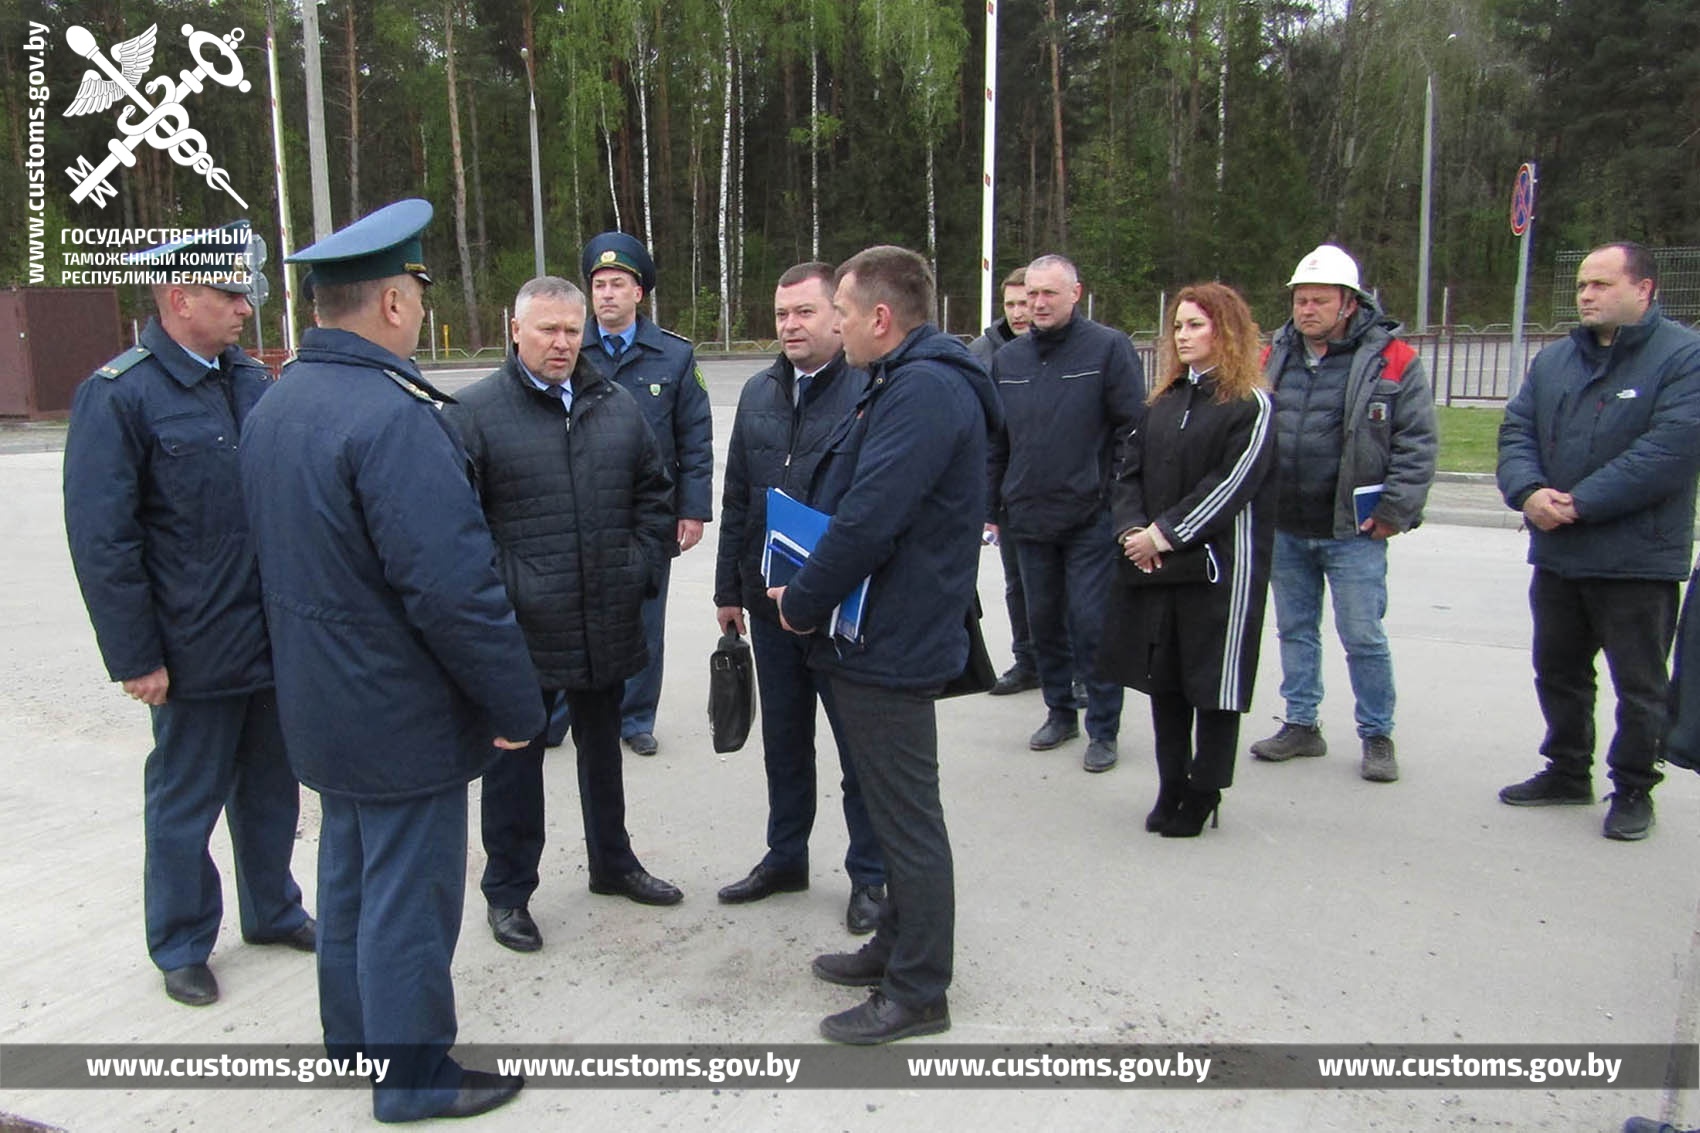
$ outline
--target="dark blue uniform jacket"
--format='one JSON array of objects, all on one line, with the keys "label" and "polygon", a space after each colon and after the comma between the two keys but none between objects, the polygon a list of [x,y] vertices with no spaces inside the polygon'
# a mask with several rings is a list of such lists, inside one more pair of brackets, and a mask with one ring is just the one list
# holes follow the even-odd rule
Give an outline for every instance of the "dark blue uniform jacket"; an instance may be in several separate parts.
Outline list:
[{"label": "dark blue uniform jacket", "polygon": [[[662,329],[640,313],[632,345],[617,360],[607,357],[595,319],[589,319],[582,349],[591,354],[600,369],[635,397],[656,437],[663,464],[674,483],[674,518],[712,520],[712,416],[707,390],[701,379],[690,341]],[[669,540],[674,555],[678,554],[677,544]]]},{"label": "dark blue uniform jacket", "polygon": [[494,563],[494,545],[470,481],[465,451],[414,366],[354,333],[315,328],[305,334],[297,360],[249,420],[240,451],[247,507],[257,544],[276,669],[279,707],[292,765],[301,781],[314,789],[362,800],[395,800],[430,794],[467,782],[503,753],[491,745],[495,736],[528,741],[545,726],[538,679]]},{"label": "dark blue uniform jacket", "polygon": [[64,461],[65,518],[73,563],[108,672],[114,681],[130,680],[166,666],[174,699],[236,694],[270,686],[272,677],[256,566],[243,507],[237,464],[238,436],[244,421],[271,384],[267,370],[235,346],[222,352],[215,372],[190,356],[151,318],[140,337],[140,349],[123,354],[84,382],[75,395]]}]

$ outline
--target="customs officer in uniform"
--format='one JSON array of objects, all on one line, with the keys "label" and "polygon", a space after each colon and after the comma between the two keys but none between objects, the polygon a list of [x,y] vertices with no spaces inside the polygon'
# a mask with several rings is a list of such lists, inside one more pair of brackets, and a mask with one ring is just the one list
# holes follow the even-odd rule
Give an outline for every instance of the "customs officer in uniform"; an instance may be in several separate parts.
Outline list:
[{"label": "customs officer in uniform", "polygon": [[319,323],[303,336],[297,360],[250,421],[241,449],[246,504],[260,560],[284,732],[299,779],[323,796],[319,875],[319,997],[325,1045],[331,1056],[388,1058],[388,1073],[374,1087],[374,1115],[385,1122],[477,1114],[502,1104],[520,1090],[523,1079],[463,1069],[448,1053],[457,1035],[451,966],[463,912],[469,780],[543,730],[537,675],[495,566],[495,548],[469,477],[467,454],[439,409],[448,399],[427,383],[409,357],[417,344],[428,277],[419,237],[433,213],[427,201],[407,200],[385,207],[291,257],[312,267],[306,281]]},{"label": "customs officer in uniform", "polygon": [[316,933],[290,869],[300,795],[283,750],[256,565],[237,476],[237,443],[250,412],[272,384],[265,369],[235,345],[252,310],[243,256],[248,244],[248,223],[236,222],[194,241],[153,249],[133,261],[167,279],[152,288],[158,314],[146,324],[137,346],[99,368],[76,392],[64,460],[65,517],[73,564],[109,676],[151,710],[155,745],[144,766],[144,905],[148,950],[172,999],[193,1006],[217,1000],[218,984],[207,964],[222,918],[221,884],[207,845],[221,810],[231,831],[243,939],[313,951]]},{"label": "customs officer in uniform", "polygon": [[706,386],[689,341],[657,326],[638,311],[638,303],[655,288],[657,271],[643,243],[621,232],[607,232],[590,239],[583,251],[580,265],[590,291],[594,317],[586,327],[584,347],[612,378],[635,396],[659,443],[663,465],[675,483],[672,508],[676,523],[676,544],[661,568],[656,595],[644,601],[642,620],[649,659],[643,671],[627,681],[622,706],[621,736],[637,755],[656,754],[655,719],[662,685],[664,624],[672,556],[689,550],[702,539],[704,524],[712,518],[712,417]]}]

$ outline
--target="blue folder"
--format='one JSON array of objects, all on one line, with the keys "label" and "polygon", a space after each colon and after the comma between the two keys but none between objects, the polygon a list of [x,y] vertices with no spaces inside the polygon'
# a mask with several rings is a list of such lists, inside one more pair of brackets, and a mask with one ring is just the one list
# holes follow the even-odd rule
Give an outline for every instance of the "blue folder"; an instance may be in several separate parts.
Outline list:
[{"label": "blue folder", "polygon": [[[769,588],[787,585],[806,561],[829,526],[831,517],[791,497],[780,489],[770,487],[767,491],[767,529],[762,562],[763,573]],[[870,580],[866,578],[834,609],[831,621],[833,635],[853,642],[861,640]]]}]

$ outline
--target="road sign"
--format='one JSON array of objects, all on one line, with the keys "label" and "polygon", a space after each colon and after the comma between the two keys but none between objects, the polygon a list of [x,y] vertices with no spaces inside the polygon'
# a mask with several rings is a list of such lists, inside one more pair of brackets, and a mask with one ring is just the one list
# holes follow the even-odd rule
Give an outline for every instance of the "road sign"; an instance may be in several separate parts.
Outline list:
[{"label": "road sign", "polygon": [[1511,234],[1520,237],[1524,235],[1534,217],[1535,193],[1537,181],[1534,163],[1524,163],[1518,167],[1515,179],[1510,215]]}]

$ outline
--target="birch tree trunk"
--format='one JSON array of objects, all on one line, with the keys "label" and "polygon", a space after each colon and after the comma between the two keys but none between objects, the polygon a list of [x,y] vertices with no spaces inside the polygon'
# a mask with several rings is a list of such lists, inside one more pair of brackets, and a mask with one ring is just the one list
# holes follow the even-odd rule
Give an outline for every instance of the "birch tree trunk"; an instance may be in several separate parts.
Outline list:
[{"label": "birch tree trunk", "polygon": [[815,11],[811,4],[809,16],[810,58],[809,98],[810,116],[810,147],[812,219],[811,260],[820,260],[820,187],[819,164],[820,138],[819,73],[819,52],[816,40]]},{"label": "birch tree trunk", "polygon": [[357,43],[356,38],[356,9],[353,0],[347,0],[345,20],[345,50],[347,62],[347,93],[349,108],[348,164],[349,190],[349,216],[356,219],[361,215],[359,187],[361,149]]},{"label": "birch tree trunk", "polygon": [[728,197],[731,168],[733,64],[734,60],[731,27],[730,0],[720,0],[722,33],[724,85],[723,89],[719,205],[719,228],[720,296],[719,314],[721,337],[728,351],[731,343],[730,301],[731,281],[729,264],[731,251],[728,228]]},{"label": "birch tree trunk", "polygon": [[[644,218],[644,239],[653,257],[656,247],[651,198],[651,173],[649,127],[647,107],[648,97],[648,46],[642,11],[634,19],[636,88],[640,122],[641,167],[641,193]],[[658,301],[652,289],[648,296],[651,320],[659,324],[660,320]]]},{"label": "birch tree trunk", "polygon": [[614,154],[612,136],[609,130],[605,102],[599,89],[598,104],[601,131],[606,151],[609,192],[615,218],[615,230],[624,231],[615,179]]},{"label": "birch tree trunk", "polygon": [[467,232],[467,192],[458,109],[458,93],[453,32],[457,15],[454,2],[444,4],[446,70],[455,208],[455,228],[466,311],[469,350],[476,351],[482,348],[482,343],[471,254]]},{"label": "birch tree trunk", "polygon": [[1224,190],[1228,118],[1228,89],[1230,62],[1231,12],[1233,0],[1223,0],[1219,16],[1218,130],[1216,172],[1216,191],[1218,203]]}]

